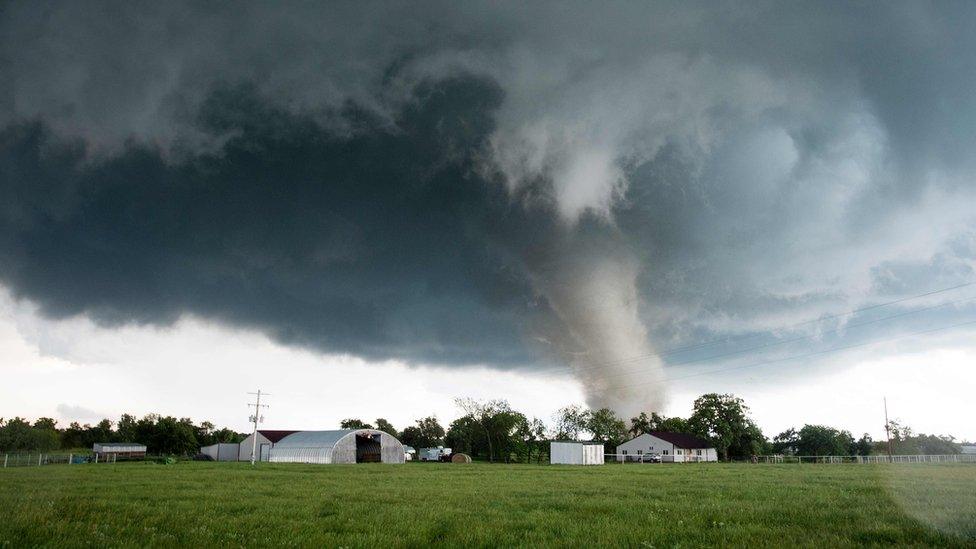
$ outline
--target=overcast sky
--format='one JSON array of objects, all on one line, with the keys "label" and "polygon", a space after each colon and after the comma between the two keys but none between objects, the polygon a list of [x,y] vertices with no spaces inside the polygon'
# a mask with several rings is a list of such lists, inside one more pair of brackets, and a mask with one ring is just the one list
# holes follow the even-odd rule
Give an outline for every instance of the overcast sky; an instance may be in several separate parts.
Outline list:
[{"label": "overcast sky", "polygon": [[85,3],[11,2],[0,7],[0,408],[0,417],[53,415],[63,422],[154,411],[245,428],[247,390],[271,391],[270,428],[332,428],[342,417],[386,417],[399,426],[434,412],[445,422],[457,416],[452,397],[507,398],[516,408],[547,419],[557,407],[576,402],[613,408],[626,418],[643,409],[686,415],[695,396],[711,391],[742,395],[769,437],[789,426],[815,422],[882,436],[884,395],[893,416],[921,431],[976,439],[968,411],[976,380],[976,154],[976,4],[959,2],[816,3],[752,2],[464,4],[331,3],[327,4]]}]

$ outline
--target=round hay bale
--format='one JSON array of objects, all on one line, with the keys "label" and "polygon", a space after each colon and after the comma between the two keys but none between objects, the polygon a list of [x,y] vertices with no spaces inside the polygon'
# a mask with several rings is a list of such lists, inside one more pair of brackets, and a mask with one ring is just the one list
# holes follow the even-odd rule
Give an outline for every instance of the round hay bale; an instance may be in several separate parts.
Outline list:
[{"label": "round hay bale", "polygon": [[455,453],[451,459],[452,463],[471,463],[472,459],[469,455],[461,453]]}]

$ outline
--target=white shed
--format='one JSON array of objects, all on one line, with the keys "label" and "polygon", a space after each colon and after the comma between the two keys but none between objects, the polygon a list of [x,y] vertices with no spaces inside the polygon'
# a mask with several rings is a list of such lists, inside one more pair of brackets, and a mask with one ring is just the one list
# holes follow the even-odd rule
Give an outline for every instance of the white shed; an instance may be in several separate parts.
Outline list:
[{"label": "white shed", "polygon": [[693,435],[681,433],[659,432],[652,432],[643,434],[618,446],[616,452],[616,461],[652,461],[673,462],[709,462],[718,461],[716,449],[707,441]]},{"label": "white shed", "polygon": [[604,464],[604,448],[602,444],[588,444],[580,442],[550,442],[550,464],[557,464],[584,465],[597,465]]},{"label": "white shed", "polygon": [[270,450],[269,461],[281,463],[318,463],[322,464],[341,463],[349,464],[371,462],[394,463],[405,463],[405,452],[402,443],[391,435],[382,431],[370,429],[348,429],[331,431],[299,431],[280,439]]},{"label": "white shed", "polygon": [[218,443],[200,448],[200,453],[208,456],[215,461],[238,461],[240,453],[240,443]]}]

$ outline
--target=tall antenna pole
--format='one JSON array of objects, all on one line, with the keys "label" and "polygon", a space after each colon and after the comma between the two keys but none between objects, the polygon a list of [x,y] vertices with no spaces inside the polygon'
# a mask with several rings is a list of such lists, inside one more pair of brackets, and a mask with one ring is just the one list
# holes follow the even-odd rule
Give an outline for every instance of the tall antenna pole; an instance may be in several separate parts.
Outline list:
[{"label": "tall antenna pole", "polygon": [[[260,401],[263,393],[259,389],[256,393],[250,392],[247,394],[256,395],[256,403],[249,403],[248,406],[253,406],[255,410],[253,415],[249,419],[253,424],[252,439],[251,462],[251,466],[255,465],[256,459],[256,448],[258,423],[263,421],[263,417],[260,412],[262,407],[267,409],[268,405],[262,405]],[[270,395],[264,392],[264,396],[270,396]]]},{"label": "tall antenna pole", "polygon": [[885,426],[887,442],[887,448],[889,460],[890,463],[892,456],[892,451],[890,433],[890,425],[888,416],[886,397],[884,397]]}]

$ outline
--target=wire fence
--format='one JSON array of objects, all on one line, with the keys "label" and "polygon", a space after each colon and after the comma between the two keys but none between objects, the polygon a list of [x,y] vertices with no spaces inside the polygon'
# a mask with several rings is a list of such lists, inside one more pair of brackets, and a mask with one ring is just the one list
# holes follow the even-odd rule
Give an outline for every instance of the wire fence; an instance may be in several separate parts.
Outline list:
[{"label": "wire fence", "polygon": [[843,456],[787,456],[783,455],[765,456],[758,456],[756,462],[763,463],[785,464],[790,463],[824,463],[828,464],[839,463],[871,464],[884,463],[976,463],[976,454],[951,454],[947,455],[897,455]]},{"label": "wire fence", "polygon": [[[764,455],[735,461],[741,463],[778,464],[844,464],[913,463],[976,463],[976,454],[950,454],[948,455],[915,455],[827,456]],[[665,456],[654,454],[647,454],[639,455],[606,453],[605,458],[605,463],[634,464],[680,463],[714,462],[719,461],[713,457],[690,455]]]},{"label": "wire fence", "polygon": [[[894,463],[899,464],[922,463],[976,463],[976,454],[951,454],[947,455],[882,455],[860,456],[802,456],[784,455],[758,456],[754,459],[740,460],[739,463],[778,464],[874,464]],[[72,453],[7,453],[2,455],[2,467],[32,467],[48,465],[94,464],[115,463],[122,461],[148,461],[161,459],[161,456],[132,457],[116,454]],[[648,454],[642,455],[606,453],[605,463],[612,464],[697,463],[695,462],[717,461],[696,456],[684,456],[685,459],[677,460],[674,455],[669,459],[661,459],[662,456]],[[539,463],[548,462],[540,459]]]},{"label": "wire fence", "polygon": [[116,463],[119,459],[117,454],[69,453],[5,453],[2,459],[2,467],[25,467],[62,464],[61,465],[92,463]]}]

